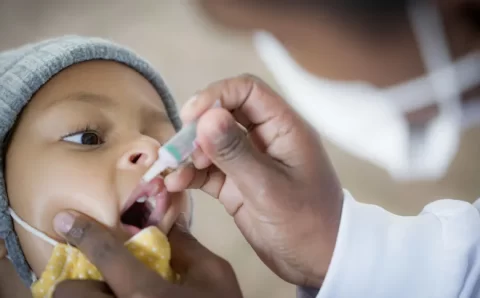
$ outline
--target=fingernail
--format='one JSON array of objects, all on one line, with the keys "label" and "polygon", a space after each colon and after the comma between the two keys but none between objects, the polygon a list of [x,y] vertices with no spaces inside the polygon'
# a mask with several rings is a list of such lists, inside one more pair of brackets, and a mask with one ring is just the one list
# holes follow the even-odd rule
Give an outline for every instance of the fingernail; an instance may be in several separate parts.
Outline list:
[{"label": "fingernail", "polygon": [[53,221],[54,225],[54,229],[59,233],[62,234],[66,234],[72,229],[75,219],[73,215],[68,212],[59,212],[55,217]]}]

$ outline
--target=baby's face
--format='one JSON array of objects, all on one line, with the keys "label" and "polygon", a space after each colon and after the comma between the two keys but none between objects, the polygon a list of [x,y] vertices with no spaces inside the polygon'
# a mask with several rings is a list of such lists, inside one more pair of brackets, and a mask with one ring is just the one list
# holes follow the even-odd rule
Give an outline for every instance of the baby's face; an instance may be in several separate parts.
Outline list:
[{"label": "baby's face", "polygon": [[[159,146],[174,134],[174,129],[168,118],[161,98],[147,80],[135,71],[121,64],[105,61],[91,61],[72,66],[58,74],[37,92],[25,109],[14,132],[6,159],[6,181],[10,205],[23,220],[57,240],[62,240],[53,232],[52,221],[57,212],[68,209],[84,213],[106,226],[123,241],[129,239],[136,230],[126,224],[122,214],[133,202],[129,197],[144,173],[155,160]],[[189,216],[190,208],[186,193],[161,194],[164,190],[161,179],[158,183],[155,217],[160,228],[166,233],[182,212]],[[52,247],[16,224],[15,228],[28,261],[37,276],[43,271],[52,252]]]}]

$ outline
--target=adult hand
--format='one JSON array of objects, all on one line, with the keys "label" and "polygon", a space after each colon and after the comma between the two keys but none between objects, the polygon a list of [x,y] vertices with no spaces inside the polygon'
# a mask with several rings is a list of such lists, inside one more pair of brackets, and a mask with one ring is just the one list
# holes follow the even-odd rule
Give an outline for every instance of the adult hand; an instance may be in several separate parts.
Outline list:
[{"label": "adult hand", "polygon": [[[199,188],[216,198],[222,203],[252,247],[267,266],[285,280],[300,285],[319,287],[324,279],[333,253],[340,220],[343,194],[340,184],[328,159],[317,134],[285,101],[263,82],[254,77],[247,75],[217,82],[201,91],[183,107],[181,115],[184,124],[198,118],[197,137],[199,148],[193,156],[194,167],[185,167],[167,176],[165,181],[168,191],[178,191],[188,188]],[[208,109],[219,99],[223,108]],[[248,133],[241,129],[238,124],[244,127]]]},{"label": "adult hand", "polygon": [[129,298],[134,297],[177,298],[198,297],[202,298],[223,297],[229,297],[242,298],[241,292],[234,273],[229,263],[214,254],[204,247],[184,229],[174,226],[169,234],[169,240],[172,247],[172,268],[181,275],[181,284],[175,285],[168,282],[137,260],[106,228],[86,217],[70,213],[62,213],[55,219],[55,230],[60,234],[71,244],[79,248],[103,275],[105,282],[78,280],[70,280],[60,283],[56,288],[53,297],[62,298],[88,297],[92,298],[109,297]]}]

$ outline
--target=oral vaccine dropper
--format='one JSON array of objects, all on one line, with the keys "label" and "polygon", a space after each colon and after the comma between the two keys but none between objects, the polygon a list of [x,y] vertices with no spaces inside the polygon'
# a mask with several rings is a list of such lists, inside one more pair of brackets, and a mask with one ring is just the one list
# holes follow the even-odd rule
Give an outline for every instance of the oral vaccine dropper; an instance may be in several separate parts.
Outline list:
[{"label": "oral vaccine dropper", "polygon": [[[165,144],[158,150],[158,158],[142,178],[143,182],[147,183],[167,169],[175,169],[189,157],[190,157],[197,147],[195,142],[196,138],[196,133],[198,120],[185,126]],[[212,107],[213,108],[220,107],[221,105],[218,99]]]}]

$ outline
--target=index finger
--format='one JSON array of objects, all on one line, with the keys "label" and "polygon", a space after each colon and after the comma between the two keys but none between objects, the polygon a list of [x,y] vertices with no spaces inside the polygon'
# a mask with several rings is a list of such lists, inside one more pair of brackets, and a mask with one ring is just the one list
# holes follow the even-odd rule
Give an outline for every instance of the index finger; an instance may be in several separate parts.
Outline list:
[{"label": "index finger", "polygon": [[249,127],[252,125],[259,125],[266,122],[274,117],[282,114],[289,106],[279,95],[260,79],[252,75],[243,75],[233,78],[222,80],[212,84],[203,90],[199,92],[182,107],[181,114],[182,121],[187,123],[199,118],[204,113],[214,104],[216,100],[220,100],[222,108],[232,111],[240,111],[242,115],[237,121],[241,123],[244,127]]},{"label": "index finger", "polygon": [[[151,271],[140,262],[127,250],[123,244],[119,241],[104,227],[93,220],[85,216],[68,212],[60,212],[54,219],[54,229],[67,240],[67,242],[75,246],[83,252],[92,263],[96,266],[103,276],[105,280],[115,294],[120,297],[130,297],[140,289],[139,284],[152,279],[153,271]],[[157,278],[159,283],[164,281],[160,278]]]}]

